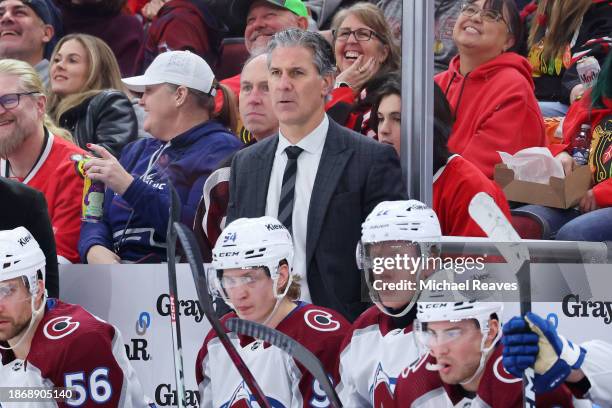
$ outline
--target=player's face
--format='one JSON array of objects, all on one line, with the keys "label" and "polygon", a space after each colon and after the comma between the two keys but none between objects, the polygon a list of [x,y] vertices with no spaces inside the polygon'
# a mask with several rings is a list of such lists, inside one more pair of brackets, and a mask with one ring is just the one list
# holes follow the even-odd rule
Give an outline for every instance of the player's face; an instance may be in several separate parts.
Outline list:
[{"label": "player's face", "polygon": [[221,284],[225,292],[240,318],[253,321],[259,323],[263,323],[268,317],[275,306],[276,300],[273,294],[273,282],[266,272],[263,268],[255,268],[251,269],[228,269],[223,272]]},{"label": "player's face", "polygon": [[7,341],[16,337],[24,330],[28,327],[32,315],[31,302],[31,296],[24,283],[20,277],[14,279],[0,282],[0,341]]},{"label": "player's face", "polygon": [[427,329],[426,334],[429,340],[427,345],[438,364],[444,366],[439,372],[442,381],[448,384],[458,384],[467,380],[474,375],[479,366],[481,356],[480,345],[481,347],[482,334],[475,320],[462,320],[457,322],[435,322],[427,323]]},{"label": "player's face", "polygon": [[[372,269],[373,280],[379,282],[373,284],[383,305],[390,308],[397,309],[407,305],[411,300],[415,292],[416,287],[408,287],[409,283],[416,284],[416,276],[415,261],[420,258],[420,250],[417,244],[404,241],[388,241],[369,245],[367,251],[373,268]],[[396,287],[390,287],[391,283]]]}]

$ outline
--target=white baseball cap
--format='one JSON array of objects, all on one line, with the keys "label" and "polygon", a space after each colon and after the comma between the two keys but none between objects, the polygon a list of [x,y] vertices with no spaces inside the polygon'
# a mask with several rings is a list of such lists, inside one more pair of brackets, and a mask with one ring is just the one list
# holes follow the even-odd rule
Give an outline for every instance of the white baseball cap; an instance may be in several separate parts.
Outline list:
[{"label": "white baseball cap", "polygon": [[158,55],[147,69],[143,75],[122,79],[122,82],[131,90],[137,92],[144,92],[145,86],[155,85],[165,83],[188,87],[214,96],[216,93],[213,84],[215,77],[213,71],[204,59],[195,54],[188,51],[169,51]]}]

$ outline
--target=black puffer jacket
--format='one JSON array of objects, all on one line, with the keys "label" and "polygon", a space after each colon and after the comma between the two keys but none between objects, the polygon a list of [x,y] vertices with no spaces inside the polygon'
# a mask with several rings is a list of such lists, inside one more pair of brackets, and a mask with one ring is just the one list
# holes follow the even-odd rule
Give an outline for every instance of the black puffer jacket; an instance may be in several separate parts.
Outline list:
[{"label": "black puffer jacket", "polygon": [[123,146],[137,139],[138,131],[137,118],[131,102],[125,94],[117,90],[105,90],[67,111],[60,117],[59,124],[70,131],[76,143],[85,150],[88,143],[94,143],[104,147],[115,156],[119,157]]}]

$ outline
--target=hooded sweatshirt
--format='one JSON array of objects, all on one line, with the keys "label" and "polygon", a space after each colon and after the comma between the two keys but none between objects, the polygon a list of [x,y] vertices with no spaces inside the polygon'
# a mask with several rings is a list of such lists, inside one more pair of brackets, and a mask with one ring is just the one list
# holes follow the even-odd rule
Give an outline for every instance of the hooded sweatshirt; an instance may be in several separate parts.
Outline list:
[{"label": "hooded sweatshirt", "polygon": [[449,151],[459,154],[474,164],[488,177],[492,180],[495,165],[501,161],[498,150],[512,154],[529,147],[543,146],[547,144],[542,115],[535,97],[530,65],[526,59],[512,52],[506,52],[483,64],[464,76],[460,72],[460,55],[456,56],[450,63],[449,69],[435,76],[435,81],[445,93],[455,117],[455,121],[448,145]]},{"label": "hooded sweatshirt", "polygon": [[105,193],[103,221],[96,223],[82,223],[79,247],[81,258],[85,263],[89,249],[94,245],[101,245],[116,252],[122,260],[130,262],[153,263],[164,261],[166,257],[166,236],[170,204],[170,182],[175,187],[181,202],[181,221],[186,225],[192,225],[198,203],[202,195],[204,182],[225,158],[236,151],[242,145],[235,136],[227,131],[220,123],[210,120],[194,127],[166,142],[153,138],[141,139],[127,145],[122,151],[120,164],[135,178],[122,196],[107,188]]}]

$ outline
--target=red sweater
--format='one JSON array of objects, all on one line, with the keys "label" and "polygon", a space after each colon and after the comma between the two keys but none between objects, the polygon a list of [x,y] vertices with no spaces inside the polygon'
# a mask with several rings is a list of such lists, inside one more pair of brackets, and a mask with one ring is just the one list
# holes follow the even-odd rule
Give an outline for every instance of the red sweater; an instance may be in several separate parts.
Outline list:
[{"label": "red sweater", "polygon": [[[58,258],[62,258],[73,263],[78,263],[80,259],[77,249],[81,225],[81,206],[83,190],[83,180],[77,172],[75,164],[70,158],[73,154],[87,154],[82,149],[58,136],[49,133],[41,154],[33,168],[25,179],[14,179],[42,192],[47,202],[48,211],[55,237]],[[0,160],[0,177],[9,177],[9,168],[6,160]]]},{"label": "red sweater", "polygon": [[449,149],[475,164],[488,178],[493,179],[494,165],[501,161],[497,150],[513,154],[520,150],[530,147],[547,145],[542,115],[535,97],[530,65],[526,59],[514,53],[507,52],[480,66],[465,76],[459,72],[460,56],[456,56],[451,62],[448,70],[435,76],[435,80],[445,94],[454,112],[456,119],[448,145]]},{"label": "red sweater", "polygon": [[597,205],[601,207],[612,207],[612,137],[610,133],[612,129],[612,98],[603,98],[605,108],[591,109],[591,103],[590,94],[586,94],[580,101],[571,105],[563,124],[563,133],[564,137],[563,144],[550,146],[555,155],[564,149],[571,154],[572,142],[579,130],[581,125],[587,123],[591,125],[592,136],[591,153],[589,159],[589,164],[593,173],[593,180],[594,184],[593,191]]},{"label": "red sweater", "polygon": [[511,220],[509,205],[503,192],[497,184],[488,178],[474,165],[459,155],[455,155],[450,157],[446,165],[437,171],[433,179],[433,208],[439,218],[441,229],[444,236],[457,236],[486,237],[486,235],[470,216],[468,210],[469,203],[477,193],[484,192],[491,196],[509,220]]}]

